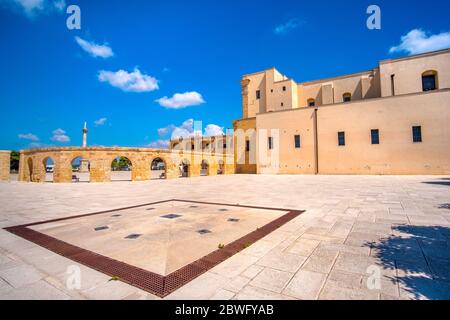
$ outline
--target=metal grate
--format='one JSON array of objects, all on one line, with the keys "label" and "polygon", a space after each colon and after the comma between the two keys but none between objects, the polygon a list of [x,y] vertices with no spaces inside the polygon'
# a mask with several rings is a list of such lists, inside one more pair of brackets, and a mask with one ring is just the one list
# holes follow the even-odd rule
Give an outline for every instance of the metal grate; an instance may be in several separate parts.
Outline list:
[{"label": "metal grate", "polygon": [[224,212],[229,211],[229,209],[221,208],[223,209],[219,209],[219,211]]},{"label": "metal grate", "polygon": [[133,240],[137,239],[143,235],[141,234],[131,234],[127,236],[126,235],[125,239],[129,239]]},{"label": "metal grate", "polygon": [[[133,266],[70,244],[28,228],[31,226],[45,224],[51,222],[67,220],[110,212],[119,210],[113,210],[45,221],[23,225],[5,228],[9,232],[41,246],[45,248],[79,263],[112,277],[116,277],[121,281],[156,295],[160,297],[164,297],[178,289],[220,263],[234,255],[296,217],[303,213],[304,211],[256,207],[236,205],[231,205],[238,207],[286,211],[290,211],[277,219],[231,243],[193,262],[166,276],[161,275]],[[201,202],[204,204],[215,205],[228,205],[226,204],[221,204]],[[184,200],[167,200],[172,201],[193,202]],[[130,208],[142,207],[140,206],[128,207]],[[168,201],[160,201],[159,203],[163,203]]]},{"label": "metal grate", "polygon": [[115,214],[115,215],[110,216],[112,217],[121,217],[121,215],[119,214]]},{"label": "metal grate", "polygon": [[196,232],[202,235],[211,233],[213,232],[207,229],[201,229],[197,231]]},{"label": "metal grate", "polygon": [[102,226],[94,228],[95,231],[101,231],[109,229],[109,227],[107,226]]},{"label": "metal grate", "polygon": [[161,216],[161,218],[170,219],[175,219],[180,217],[183,215],[173,214],[169,214]]},{"label": "metal grate", "polygon": [[238,222],[241,220],[239,219],[234,218],[230,218],[226,221],[231,222]]},{"label": "metal grate", "polygon": [[148,211],[155,210],[155,208],[147,208],[146,210]]}]

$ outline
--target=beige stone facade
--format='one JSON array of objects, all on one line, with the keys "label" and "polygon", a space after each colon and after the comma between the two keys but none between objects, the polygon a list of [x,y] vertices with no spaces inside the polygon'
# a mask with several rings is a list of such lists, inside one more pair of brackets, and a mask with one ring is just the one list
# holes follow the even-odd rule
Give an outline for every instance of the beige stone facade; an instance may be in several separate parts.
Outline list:
[{"label": "beige stone facade", "polygon": [[[450,174],[450,131],[447,126],[450,121],[450,49],[441,51],[380,62],[379,67],[366,72],[299,84],[283,75],[273,68],[262,72],[244,76],[241,82],[243,119],[233,122],[234,130],[245,129],[256,133],[256,144],[251,144],[250,149],[242,143],[236,143],[237,172],[248,173],[300,174]],[[339,145],[339,135],[345,137],[345,145]]]},{"label": "beige stone facade", "polygon": [[0,150],[0,181],[9,181],[10,177],[10,161],[11,153],[10,151],[6,151]]}]

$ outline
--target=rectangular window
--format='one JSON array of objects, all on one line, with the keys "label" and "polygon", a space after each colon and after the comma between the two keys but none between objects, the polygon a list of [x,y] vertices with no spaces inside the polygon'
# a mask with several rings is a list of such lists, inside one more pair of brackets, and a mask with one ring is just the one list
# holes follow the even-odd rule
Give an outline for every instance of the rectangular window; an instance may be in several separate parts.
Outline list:
[{"label": "rectangular window", "polygon": [[372,145],[376,145],[380,144],[379,139],[379,130],[377,129],[372,129],[371,132],[371,141]]},{"label": "rectangular window", "polygon": [[269,150],[272,150],[273,148],[273,137],[268,137],[268,146]]},{"label": "rectangular window", "polygon": [[246,152],[249,152],[250,150],[250,141],[248,140],[246,140]]},{"label": "rectangular window", "polygon": [[286,86],[283,86],[283,91],[286,91]]},{"label": "rectangular window", "polygon": [[395,74],[392,74],[391,77],[391,90],[392,96],[395,96]]},{"label": "rectangular window", "polygon": [[423,91],[427,91],[436,90],[436,80],[435,75],[431,75],[427,76],[424,76],[422,77]]},{"label": "rectangular window", "polygon": [[195,145],[193,143],[191,146],[191,150],[194,150],[195,149]]},{"label": "rectangular window", "polygon": [[345,132],[338,132],[338,145],[341,146],[345,146]]},{"label": "rectangular window", "polygon": [[227,144],[225,143],[223,143],[223,149],[226,149],[227,148]]},{"label": "rectangular window", "polygon": [[281,104],[281,107],[285,106],[284,105],[283,101]]},{"label": "rectangular window", "polygon": [[422,142],[422,139],[421,126],[413,126],[412,128],[413,138],[413,142],[415,143]]},{"label": "rectangular window", "polygon": [[259,100],[261,96],[261,94],[260,90],[257,90],[256,93],[256,99]]},{"label": "rectangular window", "polygon": [[294,139],[295,141],[295,148],[301,148],[301,142],[300,135],[295,135]]}]

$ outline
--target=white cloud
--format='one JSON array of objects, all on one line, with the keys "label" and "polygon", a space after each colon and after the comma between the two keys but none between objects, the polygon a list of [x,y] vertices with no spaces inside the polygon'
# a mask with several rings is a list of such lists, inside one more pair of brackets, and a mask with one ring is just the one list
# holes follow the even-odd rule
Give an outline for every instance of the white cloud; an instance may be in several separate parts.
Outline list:
[{"label": "white cloud", "polygon": [[53,134],[53,136],[51,138],[52,141],[60,142],[63,143],[70,142],[70,138],[66,135],[66,133],[63,129],[59,128],[60,129],[57,129],[52,132]]},{"label": "white cloud", "polygon": [[152,142],[147,145],[146,146],[146,147],[158,149],[168,149],[169,147],[169,140],[158,140],[153,142]]},{"label": "white cloud", "polygon": [[[171,124],[163,128],[158,128],[158,134],[161,136],[165,136],[170,135],[170,139],[177,139],[181,137],[186,138],[197,136],[202,136],[201,126],[202,128],[202,122],[197,122],[192,119],[187,119],[179,126]],[[224,134],[223,127],[213,124],[209,124],[205,127],[203,135],[206,136],[215,136]]]},{"label": "white cloud", "polygon": [[282,35],[286,34],[295,29],[302,23],[298,18],[294,18],[290,20],[283,24],[281,24],[275,27],[274,32],[274,33],[278,35]]},{"label": "white cloud", "polygon": [[119,88],[124,91],[129,92],[147,92],[157,90],[159,89],[158,83],[157,79],[151,76],[144,74],[142,74],[138,68],[135,68],[133,72],[128,72],[124,70],[120,70],[116,72],[101,70],[98,75],[99,81],[109,83],[111,86]]},{"label": "white cloud", "polygon": [[12,6],[12,8],[18,8],[28,17],[32,18],[40,14],[46,13],[50,13],[52,11],[56,11],[60,13],[62,12],[66,6],[65,0],[4,0],[4,2]]},{"label": "white cloud", "polygon": [[107,118],[103,117],[104,118],[101,118],[97,120],[94,121],[95,126],[101,126],[103,125],[107,122]]},{"label": "white cloud", "polygon": [[194,106],[199,105],[205,103],[204,99],[200,93],[194,91],[192,92],[178,93],[174,94],[171,98],[165,96],[155,101],[165,108],[173,109],[177,109],[184,108],[190,106]]},{"label": "white cloud", "polygon": [[17,136],[21,139],[24,139],[36,142],[37,141],[39,141],[38,135],[37,137],[36,135],[31,133],[26,133],[28,134],[20,134]]},{"label": "white cloud", "polygon": [[111,48],[107,44],[99,45],[93,42],[89,42],[77,36],[74,37],[76,41],[84,51],[88,52],[91,56],[95,57],[108,58],[114,56],[114,54]]},{"label": "white cloud", "polygon": [[401,43],[397,46],[391,47],[389,51],[391,54],[397,52],[406,52],[410,55],[418,54],[443,49],[450,48],[450,32],[442,32],[442,33],[433,35],[420,29],[413,29],[408,33],[401,37]]},{"label": "white cloud", "polygon": [[224,128],[214,124],[209,124],[205,127],[204,134],[206,136],[217,136],[225,134],[223,130]]}]

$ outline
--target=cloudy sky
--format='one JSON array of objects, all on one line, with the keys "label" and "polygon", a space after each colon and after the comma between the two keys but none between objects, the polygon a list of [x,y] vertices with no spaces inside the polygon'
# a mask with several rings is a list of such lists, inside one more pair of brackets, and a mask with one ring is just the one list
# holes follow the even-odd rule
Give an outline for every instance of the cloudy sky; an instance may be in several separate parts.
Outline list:
[{"label": "cloudy sky", "polygon": [[[269,1],[252,0],[244,1],[150,1],[130,0],[126,1],[26,0],[0,0],[0,99],[2,134],[0,149],[20,149],[33,147],[81,145],[81,130],[85,120],[89,124],[89,145],[106,145],[165,147],[171,135],[189,135],[194,133],[194,121],[203,121],[202,134],[217,134],[231,126],[231,121],[241,117],[240,79],[242,75],[275,66],[283,73],[299,82],[366,70],[375,67],[379,60],[450,47],[449,0],[421,1],[377,1],[382,13],[382,29],[373,31],[366,29],[366,9],[373,1]],[[81,9],[81,30],[69,30],[66,26],[68,5],[78,5]]]}]

